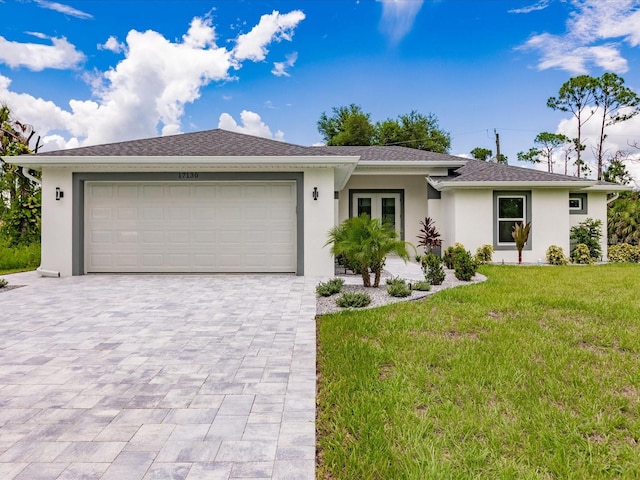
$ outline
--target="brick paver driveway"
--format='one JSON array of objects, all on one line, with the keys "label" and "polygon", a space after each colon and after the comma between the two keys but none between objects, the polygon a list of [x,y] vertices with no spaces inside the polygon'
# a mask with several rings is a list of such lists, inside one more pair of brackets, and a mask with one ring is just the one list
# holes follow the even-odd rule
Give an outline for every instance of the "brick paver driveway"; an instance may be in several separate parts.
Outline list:
[{"label": "brick paver driveway", "polygon": [[54,279],[33,278],[32,285],[0,293],[0,479],[106,479],[129,480],[143,479],[314,478],[315,436],[315,282],[307,278],[279,275],[219,275],[215,276],[105,275]]}]

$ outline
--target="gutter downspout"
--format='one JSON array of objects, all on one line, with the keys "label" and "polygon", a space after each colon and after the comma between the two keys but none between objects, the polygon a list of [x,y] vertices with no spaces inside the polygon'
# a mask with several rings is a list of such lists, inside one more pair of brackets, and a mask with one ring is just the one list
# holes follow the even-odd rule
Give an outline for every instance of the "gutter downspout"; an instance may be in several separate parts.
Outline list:
[{"label": "gutter downspout", "polygon": [[619,198],[620,194],[617,192],[616,192],[611,199],[607,200],[606,204],[608,205],[614,201]]},{"label": "gutter downspout", "polygon": [[42,277],[50,277],[59,278],[60,276],[60,272],[48,270],[44,270],[40,265],[36,270],[37,273]]},{"label": "gutter downspout", "polygon": [[38,184],[38,185],[42,185],[42,181],[29,173],[29,169],[27,167],[23,166],[22,168],[22,172],[25,177],[34,182]]}]

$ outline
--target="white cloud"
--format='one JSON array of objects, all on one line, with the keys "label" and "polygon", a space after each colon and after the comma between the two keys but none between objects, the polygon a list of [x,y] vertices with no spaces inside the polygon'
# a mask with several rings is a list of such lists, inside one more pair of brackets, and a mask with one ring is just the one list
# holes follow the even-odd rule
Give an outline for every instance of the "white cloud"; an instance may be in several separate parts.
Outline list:
[{"label": "white cloud", "polygon": [[627,60],[622,56],[621,49],[622,41],[634,46],[640,45],[640,0],[619,0],[613,1],[591,0],[568,0],[568,4],[572,10],[566,23],[566,33],[562,35],[544,33],[532,35],[518,50],[538,51],[540,58],[537,67],[541,70],[556,68],[575,74],[586,74],[593,65],[616,73],[625,73],[629,69]]},{"label": "white cloud", "polygon": [[541,0],[533,4],[524,8],[514,9],[508,10],[509,13],[520,14],[525,14],[546,9],[550,5],[551,0]]},{"label": "white cloud", "polygon": [[11,83],[10,79],[0,74],[0,97],[10,108],[14,117],[23,121],[33,124],[38,135],[45,135],[49,132],[59,130],[66,130],[69,123],[72,119],[72,115],[68,112],[64,111],[52,102],[37,98],[27,94],[21,94],[13,92],[9,89]]},{"label": "white cloud", "polygon": [[62,37],[47,37],[46,35],[36,32],[30,32],[31,35],[43,39],[51,40],[52,45],[46,45],[31,43],[21,43],[7,40],[0,35],[0,62],[5,64],[12,68],[24,67],[34,71],[40,71],[47,68],[58,69],[68,69],[76,67],[85,60],[84,54],[76,49],[74,45],[68,42],[66,38]]},{"label": "white cloud", "polygon": [[92,19],[93,17],[91,14],[84,12],[70,6],[56,2],[49,1],[45,0],[36,0],[36,3],[43,8],[48,9],[55,11],[78,18],[83,19]]},{"label": "white cloud", "polygon": [[97,47],[100,50],[106,50],[110,51],[114,53],[121,53],[125,51],[126,45],[118,41],[115,36],[110,36],[104,44],[98,44]]},{"label": "white cloud", "polygon": [[270,14],[266,14],[261,17],[259,23],[254,27],[248,33],[239,35],[237,39],[236,46],[233,52],[235,59],[241,61],[247,59],[255,61],[260,61],[264,60],[268,51],[266,47],[274,41],[288,40],[292,39],[294,29],[305,17],[304,13],[298,9],[284,15],[275,10]]},{"label": "white cloud", "polygon": [[285,56],[286,60],[283,62],[274,62],[274,67],[270,72],[276,76],[290,76],[286,69],[293,67],[298,57],[298,52],[293,52],[293,53]]},{"label": "white cloud", "polygon": [[[235,80],[228,72],[240,66],[237,49],[216,46],[216,33],[210,17],[192,19],[187,33],[180,40],[172,42],[157,32],[149,30],[144,32],[130,31],[122,45],[112,36],[102,47],[115,49],[123,47],[124,57],[115,66],[103,72],[97,71],[83,75],[92,89],[92,99],[71,99],[66,110],[51,102],[25,94],[19,94],[10,90],[10,79],[0,75],[0,98],[5,99],[17,117],[31,122],[50,148],[88,145],[155,136],[160,132],[164,135],[180,132],[185,105],[198,99],[202,88],[213,82]],[[272,138],[282,138],[282,132],[271,133],[267,126],[249,112],[241,116],[242,126],[235,126],[246,131]],[[271,39],[260,40],[263,46],[285,34],[290,37],[293,31],[292,20],[285,20],[273,31]],[[291,17],[277,14],[280,20]],[[7,51],[0,46],[0,53]]]},{"label": "white cloud", "polygon": [[382,3],[383,9],[380,27],[381,31],[387,36],[392,44],[396,44],[402,40],[403,37],[411,31],[415,19],[423,4],[423,0],[377,0]]},{"label": "white cloud", "polygon": [[281,130],[276,131],[275,135],[271,132],[270,128],[263,122],[259,114],[244,109],[240,114],[240,118],[242,125],[239,125],[230,114],[226,113],[221,114],[219,118],[218,128],[230,131],[257,136],[265,138],[280,140],[284,140],[284,134]]}]

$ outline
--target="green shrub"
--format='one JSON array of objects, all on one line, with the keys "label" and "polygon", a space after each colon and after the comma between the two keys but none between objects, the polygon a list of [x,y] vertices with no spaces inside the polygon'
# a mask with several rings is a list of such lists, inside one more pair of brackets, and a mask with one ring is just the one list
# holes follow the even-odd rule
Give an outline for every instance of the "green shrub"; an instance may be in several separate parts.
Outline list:
[{"label": "green shrub", "polygon": [[631,245],[627,243],[621,243],[619,244],[613,245],[608,248],[608,260],[611,262],[621,263],[626,262],[636,263],[640,262],[640,246],[635,245]]},{"label": "green shrub", "polygon": [[369,305],[371,301],[371,297],[367,293],[353,292],[344,292],[341,296],[337,298],[336,303],[339,307],[344,308],[361,308]]},{"label": "green shrub", "polygon": [[455,264],[455,258],[460,254],[466,252],[466,251],[463,245],[459,243],[455,243],[454,245],[447,248],[444,252],[443,262],[448,269],[453,269]]},{"label": "green shrub", "polygon": [[425,274],[425,279],[432,285],[440,285],[444,282],[445,274],[441,259],[438,255],[430,254],[423,257],[422,262],[422,269]]},{"label": "green shrub", "polygon": [[565,265],[568,263],[568,259],[565,257],[563,248],[555,245],[551,245],[546,252],[546,256],[547,262],[551,265]]},{"label": "green shrub", "polygon": [[486,244],[478,248],[476,252],[475,259],[476,263],[480,265],[486,264],[492,262],[492,255],[494,250],[492,245]]},{"label": "green shrub", "polygon": [[340,278],[334,278],[326,282],[320,282],[316,288],[316,293],[322,296],[327,297],[340,292],[344,284],[344,280]]},{"label": "green shrub", "polygon": [[470,252],[466,251],[461,252],[463,253],[458,253],[455,258],[454,271],[455,276],[458,280],[465,281],[470,281],[475,274],[477,269],[477,265]]},{"label": "green shrub", "polygon": [[431,284],[427,281],[416,281],[411,284],[411,288],[414,290],[419,291],[429,291],[431,288]]},{"label": "green shrub", "polygon": [[[577,245],[582,244],[586,245],[589,250],[589,256],[593,259],[599,259],[601,256],[601,249],[600,242],[602,235],[602,222],[588,217],[586,220],[571,228],[570,233],[570,237],[572,244]],[[571,255],[572,259],[574,257],[572,249]]]},{"label": "green shrub", "polygon": [[401,278],[395,278],[391,279],[387,279],[387,290],[388,294],[394,297],[406,297],[411,295],[411,289],[405,280]]},{"label": "green shrub", "polygon": [[571,256],[573,262],[579,264],[588,264],[593,263],[594,259],[590,254],[590,248],[585,244],[578,244],[574,250]]},{"label": "green shrub", "polygon": [[6,279],[0,278],[0,288],[3,288],[7,286],[8,285],[8,281]]}]

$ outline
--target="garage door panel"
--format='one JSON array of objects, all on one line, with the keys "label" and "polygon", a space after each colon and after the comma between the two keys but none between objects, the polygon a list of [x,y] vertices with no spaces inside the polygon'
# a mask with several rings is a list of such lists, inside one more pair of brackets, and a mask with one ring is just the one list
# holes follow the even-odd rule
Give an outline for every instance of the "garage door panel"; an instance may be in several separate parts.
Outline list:
[{"label": "garage door panel", "polygon": [[119,199],[137,199],[138,195],[138,187],[134,185],[116,185],[116,197]]},{"label": "garage door panel", "polygon": [[142,220],[163,220],[163,209],[156,207],[142,207]]},{"label": "garage door panel", "polygon": [[85,271],[90,272],[296,272],[296,245],[295,182],[192,182],[188,183],[160,182],[125,183],[85,182]]}]

